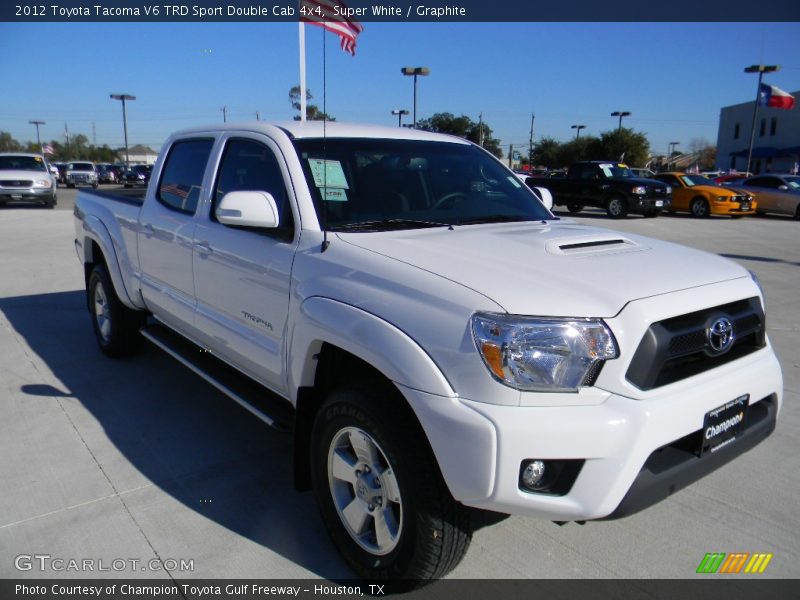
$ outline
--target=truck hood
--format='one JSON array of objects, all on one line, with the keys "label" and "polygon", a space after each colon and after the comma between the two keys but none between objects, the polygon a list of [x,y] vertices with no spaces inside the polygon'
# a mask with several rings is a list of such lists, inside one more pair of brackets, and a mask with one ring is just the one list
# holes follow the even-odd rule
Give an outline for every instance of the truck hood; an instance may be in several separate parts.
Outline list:
[{"label": "truck hood", "polygon": [[715,255],[654,239],[567,222],[501,224],[457,226],[452,230],[443,228],[382,232],[336,234],[344,242],[433,273],[483,294],[512,314],[583,317],[613,317],[630,301],[749,276],[745,269],[733,262]]}]

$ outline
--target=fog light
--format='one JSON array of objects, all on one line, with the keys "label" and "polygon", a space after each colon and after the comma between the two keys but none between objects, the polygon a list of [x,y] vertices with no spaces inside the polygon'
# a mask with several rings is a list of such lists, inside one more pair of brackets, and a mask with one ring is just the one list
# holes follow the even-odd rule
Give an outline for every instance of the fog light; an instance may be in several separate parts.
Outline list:
[{"label": "fog light", "polygon": [[531,460],[524,468],[522,472],[522,482],[524,486],[534,491],[538,487],[545,475],[545,463],[541,460]]}]

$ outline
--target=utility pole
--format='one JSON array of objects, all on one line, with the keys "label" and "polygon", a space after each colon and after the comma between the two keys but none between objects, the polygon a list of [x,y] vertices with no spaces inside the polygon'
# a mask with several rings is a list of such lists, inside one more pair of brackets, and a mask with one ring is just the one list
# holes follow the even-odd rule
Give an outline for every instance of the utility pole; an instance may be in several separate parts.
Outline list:
[{"label": "utility pole", "polygon": [[222,111],[223,115],[223,122],[227,122],[227,106],[223,106],[220,110]]},{"label": "utility pole", "polygon": [[479,144],[482,148],[484,144],[483,129],[483,124],[482,113],[483,112],[479,113]]},{"label": "utility pole", "polygon": [[512,168],[513,158],[513,144],[509,144],[509,158],[508,162],[509,168]]},{"label": "utility pole", "polygon": [[96,147],[96,126],[94,120],[92,123],[92,142]]},{"label": "utility pole", "polygon": [[40,125],[47,124],[43,121],[39,120],[30,120],[29,123],[35,125],[37,133],[37,144],[39,147],[41,156],[44,156],[43,150],[40,139]]},{"label": "utility pole", "polygon": [[68,126],[66,121],[64,125],[65,137],[65,150],[68,157],[69,154],[69,147],[70,141],[68,127]]},{"label": "utility pole", "polygon": [[130,168],[129,152],[128,145],[127,120],[126,113],[126,101],[135,101],[137,97],[127,94],[110,94],[110,99],[120,100],[122,104],[123,115],[124,133],[125,152],[126,160],[126,169]]},{"label": "utility pole", "polygon": [[257,121],[260,120],[260,115],[259,111],[256,111],[256,119]]},{"label": "utility pole", "polygon": [[529,142],[529,170],[532,171],[533,169],[533,145],[534,123],[535,116],[532,112],[531,119],[531,124]]}]

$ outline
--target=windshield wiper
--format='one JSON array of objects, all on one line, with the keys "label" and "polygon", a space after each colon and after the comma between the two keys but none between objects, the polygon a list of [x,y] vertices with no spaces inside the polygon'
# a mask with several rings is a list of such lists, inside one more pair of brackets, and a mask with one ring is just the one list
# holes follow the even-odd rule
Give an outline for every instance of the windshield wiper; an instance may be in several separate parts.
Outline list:
[{"label": "windshield wiper", "polygon": [[448,227],[452,229],[452,224],[448,223],[422,220],[399,218],[390,219],[370,220],[339,225],[330,227],[329,231],[351,232],[366,231],[381,231],[407,229],[438,227]]},{"label": "windshield wiper", "polygon": [[508,215],[495,214],[493,215],[489,215],[467,219],[463,219],[458,222],[458,224],[474,224],[493,223],[514,222],[537,221],[541,221],[544,219],[528,217],[517,215],[516,216]]}]

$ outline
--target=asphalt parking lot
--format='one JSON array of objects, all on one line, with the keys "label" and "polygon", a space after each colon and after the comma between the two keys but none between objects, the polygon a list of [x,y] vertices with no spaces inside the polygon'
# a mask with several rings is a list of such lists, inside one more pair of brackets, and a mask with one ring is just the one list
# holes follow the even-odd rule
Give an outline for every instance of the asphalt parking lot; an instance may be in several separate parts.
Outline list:
[{"label": "asphalt parking lot", "polygon": [[[87,576],[166,577],[164,572],[141,571],[141,565],[154,558],[193,561],[193,570],[172,572],[176,578],[345,578],[351,575],[328,540],[311,494],[297,494],[292,485],[290,438],[269,429],[196,376],[152,347],[134,359],[116,362],[103,357],[95,345],[84,301],[82,272],[73,248],[72,209],[75,190],[60,189],[57,209],[0,208],[0,420],[3,425],[0,448],[0,578]],[[800,264],[799,223],[788,218],[696,219],[678,216],[610,221],[598,212],[578,215],[579,221],[678,242],[732,258],[757,273],[766,291],[768,332],[784,368],[785,402],[775,435],[749,453],[649,510],[619,521],[564,525],[514,516],[477,532],[467,558],[450,576],[460,578],[692,578],[706,552],[767,552],[775,554],[763,577],[800,578],[800,452],[800,318]],[[67,573],[50,568],[19,571],[16,557],[38,553],[68,559],[136,559],[140,566],[110,573]]]}]

